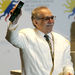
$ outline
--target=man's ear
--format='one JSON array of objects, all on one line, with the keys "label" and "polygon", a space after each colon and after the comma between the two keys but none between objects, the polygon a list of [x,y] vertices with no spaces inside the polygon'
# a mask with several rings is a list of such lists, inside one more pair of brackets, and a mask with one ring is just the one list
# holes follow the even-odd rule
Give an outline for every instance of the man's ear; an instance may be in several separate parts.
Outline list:
[{"label": "man's ear", "polygon": [[33,22],[34,25],[36,26],[38,24],[36,19],[34,19]]}]

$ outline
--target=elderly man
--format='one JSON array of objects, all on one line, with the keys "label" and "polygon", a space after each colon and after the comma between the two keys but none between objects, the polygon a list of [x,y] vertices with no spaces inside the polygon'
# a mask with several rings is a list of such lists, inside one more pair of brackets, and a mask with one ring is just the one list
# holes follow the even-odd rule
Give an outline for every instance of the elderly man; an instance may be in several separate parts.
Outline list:
[{"label": "elderly man", "polygon": [[16,30],[18,26],[17,24],[15,27],[14,23],[9,23],[9,25],[6,37],[7,40],[16,47],[18,47],[20,50],[22,65],[22,75],[74,75],[73,66],[71,61],[70,50],[70,45],[68,41],[62,36],[59,34],[52,31],[54,24],[54,20],[55,16],[53,16],[52,12],[46,7],[43,6],[35,8],[32,12],[32,18],[31,16],[32,22],[35,27],[34,29],[31,28],[23,29],[18,32]]}]

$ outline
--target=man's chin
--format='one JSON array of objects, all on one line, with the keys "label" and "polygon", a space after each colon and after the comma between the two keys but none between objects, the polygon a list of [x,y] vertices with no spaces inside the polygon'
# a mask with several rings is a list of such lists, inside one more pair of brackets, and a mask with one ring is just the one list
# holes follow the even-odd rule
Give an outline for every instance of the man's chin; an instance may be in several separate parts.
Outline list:
[{"label": "man's chin", "polygon": [[49,33],[53,30],[51,29],[49,29],[48,28],[47,33]]}]

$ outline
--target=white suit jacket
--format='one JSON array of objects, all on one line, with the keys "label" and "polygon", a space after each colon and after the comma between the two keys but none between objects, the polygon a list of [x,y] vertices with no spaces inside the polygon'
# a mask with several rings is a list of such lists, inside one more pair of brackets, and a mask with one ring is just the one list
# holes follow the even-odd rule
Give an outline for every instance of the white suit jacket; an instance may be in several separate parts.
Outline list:
[{"label": "white suit jacket", "polygon": [[[50,75],[50,73],[52,66],[52,62],[51,58],[50,49],[48,44],[44,37],[42,36],[41,35],[37,30],[38,29],[34,29],[26,28],[28,29],[23,29],[17,33],[15,30],[11,32],[11,35],[9,40],[12,44],[20,49],[21,58],[22,64],[22,75]],[[52,33],[54,37],[54,56],[55,54],[54,59],[54,68],[53,75],[59,75],[64,72],[69,72],[73,73],[73,66],[71,61],[70,50],[70,45],[68,41],[62,36],[54,32],[52,32]]]}]

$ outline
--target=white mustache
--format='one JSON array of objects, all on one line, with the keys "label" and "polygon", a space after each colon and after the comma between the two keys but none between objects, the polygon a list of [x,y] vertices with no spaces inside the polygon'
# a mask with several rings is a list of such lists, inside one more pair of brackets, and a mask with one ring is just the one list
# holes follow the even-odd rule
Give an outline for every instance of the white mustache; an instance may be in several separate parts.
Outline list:
[{"label": "white mustache", "polygon": [[50,26],[55,24],[53,23],[49,24],[46,24],[46,26]]}]

